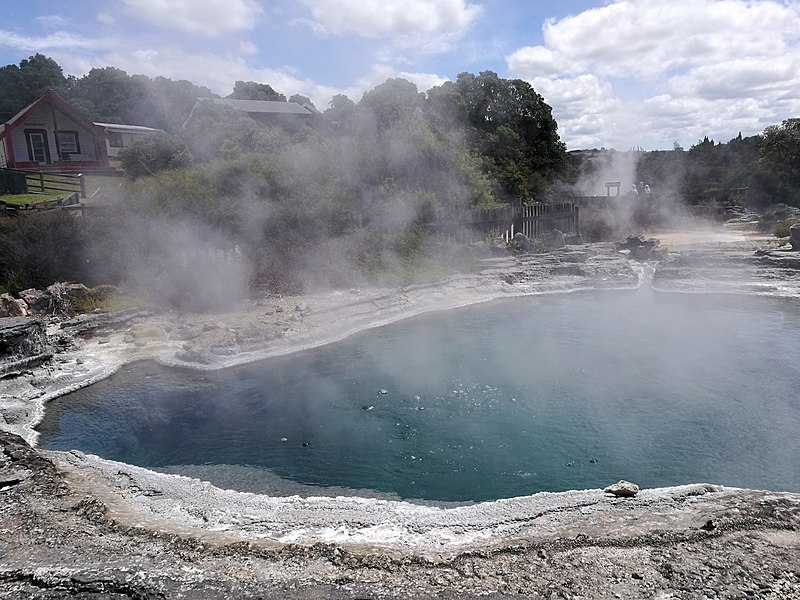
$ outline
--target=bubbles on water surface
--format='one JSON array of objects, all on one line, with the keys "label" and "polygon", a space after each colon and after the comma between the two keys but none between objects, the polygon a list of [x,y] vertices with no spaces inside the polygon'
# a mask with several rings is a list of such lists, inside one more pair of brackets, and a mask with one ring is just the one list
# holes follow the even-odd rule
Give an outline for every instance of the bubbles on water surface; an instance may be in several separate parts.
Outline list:
[{"label": "bubbles on water surface", "polygon": [[[503,304],[503,312],[487,307],[471,312],[472,325],[460,329],[454,312],[391,329],[395,341],[404,327],[410,337],[403,351],[393,350],[377,330],[338,345],[227,372],[208,372],[206,382],[158,367],[127,367],[118,376],[75,394],[87,403],[83,414],[74,398],[63,411],[58,400],[48,405],[46,419],[60,420],[58,437],[43,430],[42,446],[54,449],[77,449],[136,464],[238,464],[267,469],[303,484],[385,490],[406,497],[448,500],[483,499],[551,490],[598,487],[623,477],[650,486],[703,480],[774,489],[800,488],[800,481],[790,482],[799,448],[800,416],[793,391],[800,389],[800,367],[784,357],[796,356],[800,315],[779,309],[755,313],[736,304],[731,311],[718,301],[684,307],[679,301],[642,297],[633,302],[624,294],[534,302]],[[508,352],[509,321],[521,340]],[[431,333],[421,347],[420,330]],[[447,340],[445,345],[431,344],[429,338]],[[690,347],[676,352],[677,341]],[[447,326],[436,329],[440,316]]]}]

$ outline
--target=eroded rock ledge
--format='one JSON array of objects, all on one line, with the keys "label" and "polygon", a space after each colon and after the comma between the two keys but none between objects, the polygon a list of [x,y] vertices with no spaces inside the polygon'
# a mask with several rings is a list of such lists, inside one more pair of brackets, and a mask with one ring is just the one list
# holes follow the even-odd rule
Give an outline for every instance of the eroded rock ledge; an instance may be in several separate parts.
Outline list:
[{"label": "eroded rock ledge", "polygon": [[[241,493],[213,492],[224,495],[229,519],[248,521],[250,526],[224,527],[203,495],[190,499],[197,489],[188,488],[179,508],[170,498],[175,479],[112,463],[73,455],[41,454],[15,435],[0,433],[0,598],[100,597],[105,598],[519,598],[680,598],[725,597],[794,598],[800,593],[800,495],[724,488],[705,484],[641,491],[636,498],[617,499],[598,490],[540,495],[450,509],[413,506],[391,501],[348,512],[346,505],[359,499],[320,499],[313,507],[288,499],[269,507]],[[275,523],[308,523],[296,542],[275,540]],[[373,536],[324,541],[324,529],[340,537],[347,530],[373,531]],[[384,535],[380,528],[407,529],[407,537]]]}]

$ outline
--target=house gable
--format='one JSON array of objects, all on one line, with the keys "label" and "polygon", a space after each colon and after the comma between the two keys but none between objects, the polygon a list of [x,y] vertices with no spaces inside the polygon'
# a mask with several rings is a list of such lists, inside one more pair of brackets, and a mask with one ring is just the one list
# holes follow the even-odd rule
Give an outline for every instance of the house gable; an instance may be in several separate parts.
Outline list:
[{"label": "house gable", "polygon": [[106,134],[104,129],[95,125],[71,104],[51,90],[22,110],[4,124],[0,132],[0,142],[3,146],[3,154],[8,167],[26,169],[66,171],[101,168],[109,168],[106,144]]}]

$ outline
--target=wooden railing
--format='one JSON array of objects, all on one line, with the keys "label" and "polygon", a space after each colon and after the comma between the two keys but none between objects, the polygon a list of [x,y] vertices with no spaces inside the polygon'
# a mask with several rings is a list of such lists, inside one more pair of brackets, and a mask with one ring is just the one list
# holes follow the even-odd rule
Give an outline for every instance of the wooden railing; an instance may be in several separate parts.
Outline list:
[{"label": "wooden railing", "polygon": [[34,171],[3,168],[0,172],[7,173],[15,173],[24,178],[27,188],[26,192],[21,193],[43,193],[54,194],[63,193],[67,195],[78,192],[80,196],[85,198],[86,194],[84,178],[82,174],[74,174]]},{"label": "wooden railing", "polygon": [[566,234],[579,234],[579,208],[572,203],[538,204],[521,205],[517,217],[514,221],[514,226],[510,235],[519,232],[530,238],[538,238],[545,234],[558,230]]},{"label": "wooden railing", "polygon": [[550,204],[523,204],[509,205],[493,209],[437,210],[422,222],[432,232],[462,243],[471,243],[485,240],[489,237],[503,237],[510,240],[515,233],[522,233],[532,239],[559,230],[568,235],[579,234],[579,208],[570,202]]}]

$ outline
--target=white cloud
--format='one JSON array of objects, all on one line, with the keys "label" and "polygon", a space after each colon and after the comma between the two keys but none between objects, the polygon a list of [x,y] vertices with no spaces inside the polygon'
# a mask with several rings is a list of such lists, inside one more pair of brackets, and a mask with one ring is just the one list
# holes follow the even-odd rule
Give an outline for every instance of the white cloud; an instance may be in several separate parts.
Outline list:
[{"label": "white cloud", "polygon": [[115,17],[109,14],[104,12],[97,13],[96,19],[100,22],[106,25],[115,25],[116,21]]},{"label": "white cloud", "polygon": [[223,96],[231,93],[236,80],[253,81],[269,84],[277,91],[289,96],[298,93],[308,96],[319,107],[324,108],[335,94],[342,93],[340,89],[322,85],[308,79],[295,76],[286,69],[264,68],[253,67],[242,57],[228,53],[200,54],[176,47],[159,47],[155,48],[144,48],[134,51],[114,51],[99,57],[91,64],[76,61],[61,63],[69,73],[85,73],[94,66],[113,65],[131,74],[143,74],[151,77],[162,76],[172,79],[185,79],[206,87]]},{"label": "white cloud", "polygon": [[139,19],[161,27],[180,30],[188,33],[212,37],[252,29],[264,11],[255,0],[122,0],[128,9],[128,13]]},{"label": "white cloud", "polygon": [[573,78],[557,78],[539,77],[528,79],[536,91],[542,95],[547,103],[553,107],[559,107],[553,112],[559,127],[559,134],[569,147],[587,148],[613,145],[609,141],[598,136],[598,132],[612,131],[617,135],[623,135],[629,126],[625,119],[619,119],[618,115],[623,112],[621,101],[615,97],[613,88],[610,83],[602,81],[592,74],[583,74]]},{"label": "white cloud", "polygon": [[72,23],[72,19],[61,15],[54,14],[50,15],[39,16],[34,19],[35,22],[47,28],[57,29],[58,28],[64,28],[68,26]]},{"label": "white cloud", "polygon": [[424,92],[435,86],[443,84],[447,79],[436,74],[401,71],[387,64],[374,64],[366,75],[361,77],[351,86],[341,92],[349,97],[353,101],[358,102],[364,93],[383,83],[388,79],[397,78],[405,79],[415,84],[420,92]]},{"label": "white cloud", "polygon": [[254,43],[247,41],[241,41],[239,44],[239,53],[246,55],[254,55],[259,53],[259,49]]},{"label": "white cloud", "polygon": [[793,56],[777,56],[768,61],[749,58],[736,59],[722,63],[703,65],[690,70],[687,74],[672,78],[669,82],[669,88],[672,93],[707,98],[735,98],[768,95],[775,91],[779,92],[787,89],[800,90],[800,54]]},{"label": "white cloud", "polygon": [[45,36],[27,36],[8,31],[0,30],[0,46],[5,46],[19,50],[42,52],[56,49],[87,50],[102,48],[107,46],[107,41],[100,39],[94,39],[59,31]]},{"label": "white cloud", "polygon": [[506,58],[510,70],[529,78],[565,74],[579,72],[585,68],[581,63],[576,63],[568,57],[542,46],[524,47],[517,50]]},{"label": "white cloud", "polygon": [[405,47],[424,45],[435,50],[442,50],[471,27],[483,10],[481,6],[467,3],[463,0],[300,0],[310,9],[314,28],[317,32],[330,35],[342,35],[353,34],[361,37],[390,39],[397,45]]},{"label": "white cloud", "polygon": [[[544,45],[521,48],[505,57],[511,74],[531,81],[554,109],[564,140],[572,147],[587,145],[613,145],[613,141],[632,140],[670,146],[675,139],[690,144],[707,133],[727,140],[725,130],[753,135],[768,125],[800,111],[796,90],[800,89],[800,3],[771,0],[615,0],[606,5],[543,24]],[[592,93],[585,76],[593,76],[601,93]],[[575,100],[583,94],[585,102]]]}]

